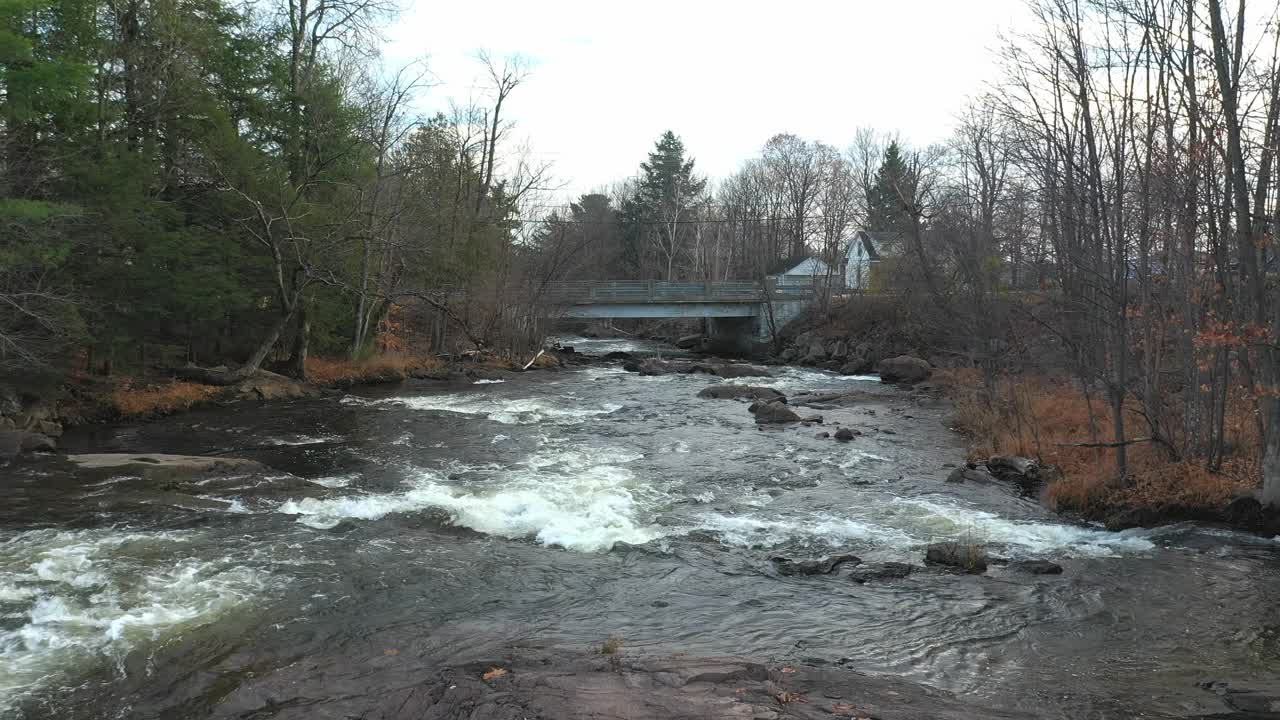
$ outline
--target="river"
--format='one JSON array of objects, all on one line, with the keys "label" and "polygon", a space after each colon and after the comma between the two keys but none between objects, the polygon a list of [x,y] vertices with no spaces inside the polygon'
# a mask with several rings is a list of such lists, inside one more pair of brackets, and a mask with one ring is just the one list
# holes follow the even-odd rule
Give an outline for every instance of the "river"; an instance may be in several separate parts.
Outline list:
[{"label": "river", "polygon": [[[163,492],[122,476],[91,482],[38,462],[0,469],[0,718],[334,718],[362,716],[361,704],[473,646],[530,642],[584,648],[616,636],[629,652],[737,655],[775,662],[825,663],[908,678],[981,703],[1049,718],[1178,717],[1227,711],[1220,697],[1196,685],[1214,679],[1241,686],[1274,684],[1280,662],[1280,544],[1226,531],[1187,525],[1112,533],[1067,522],[1002,487],[945,484],[946,465],[963,458],[963,442],[946,427],[947,406],[865,379],[786,367],[750,382],[784,391],[862,390],[866,401],[825,413],[827,421],[864,432],[848,445],[817,437],[817,427],[757,428],[742,403],[695,398],[714,378],[681,375],[643,377],[602,365],[557,372],[535,372],[463,387],[420,380],[313,401],[201,410],[157,422],[80,429],[63,440],[68,451],[211,454],[256,459],[279,472],[211,480],[199,494]],[[983,543],[996,557],[1053,560],[1066,568],[1061,576],[1028,575],[997,566],[981,577],[919,571],[903,579],[859,585],[844,575],[780,577],[768,558],[852,553],[867,561],[920,562],[925,544],[948,537]],[[656,350],[622,341],[577,341],[579,350]]]}]

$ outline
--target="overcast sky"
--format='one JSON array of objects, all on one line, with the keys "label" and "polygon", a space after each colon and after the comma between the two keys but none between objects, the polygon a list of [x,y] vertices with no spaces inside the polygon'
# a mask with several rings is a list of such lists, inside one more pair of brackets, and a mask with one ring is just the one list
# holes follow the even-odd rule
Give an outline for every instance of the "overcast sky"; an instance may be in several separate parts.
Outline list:
[{"label": "overcast sky", "polygon": [[899,133],[921,145],[946,137],[956,112],[994,76],[998,33],[1015,28],[1024,16],[1023,0],[846,0],[842,2],[713,2],[709,0],[610,2],[488,0],[482,3],[437,3],[415,0],[389,31],[386,59],[392,65],[425,55],[439,83],[419,100],[424,111],[446,108],[448,100],[483,92],[483,77],[474,53],[483,47],[496,57],[517,52],[531,61],[532,75],[510,98],[510,116],[540,158],[553,162],[555,176],[565,184],[560,200],[634,174],[659,134],[669,128],[681,136],[702,173],[721,179],[755,154],[773,133],[789,132],[844,148],[863,125]]}]

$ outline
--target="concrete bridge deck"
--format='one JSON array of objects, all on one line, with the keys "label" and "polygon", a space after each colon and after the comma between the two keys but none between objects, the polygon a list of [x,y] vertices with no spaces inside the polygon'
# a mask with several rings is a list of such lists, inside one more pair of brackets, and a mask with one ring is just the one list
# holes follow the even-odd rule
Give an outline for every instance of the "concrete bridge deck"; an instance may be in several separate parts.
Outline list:
[{"label": "concrete bridge deck", "polygon": [[813,285],[781,285],[773,282],[759,283],[747,281],[664,282],[658,281],[603,281],[599,282],[568,282],[556,283],[549,287],[545,298],[557,311],[557,317],[581,319],[630,318],[677,318],[760,317],[765,314],[764,306],[768,303],[807,303],[815,294]]}]

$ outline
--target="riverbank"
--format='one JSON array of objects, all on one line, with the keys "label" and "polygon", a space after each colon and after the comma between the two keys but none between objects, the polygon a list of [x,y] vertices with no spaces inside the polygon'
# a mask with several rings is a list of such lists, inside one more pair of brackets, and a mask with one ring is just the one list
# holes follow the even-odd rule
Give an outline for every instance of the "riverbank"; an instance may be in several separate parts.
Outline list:
[{"label": "riverbank", "polygon": [[[246,378],[229,385],[215,385],[174,377],[182,372],[156,372],[145,375],[120,375],[108,377],[76,374],[40,389],[18,389],[0,385],[0,433],[9,433],[15,442],[37,442],[43,445],[44,439],[17,438],[18,433],[55,440],[68,428],[83,425],[158,419],[200,408],[242,402],[266,402],[320,397],[326,393],[362,385],[396,384],[411,378],[444,382],[468,382],[478,379],[498,379],[501,374],[558,368],[578,358],[551,350],[537,355],[526,362],[477,354],[450,357],[385,354],[362,361],[313,357],[307,359],[307,380],[301,381],[263,369]],[[11,443],[0,442],[0,452]]]},{"label": "riverbank", "polygon": [[1111,413],[1104,387],[1086,388],[1069,373],[1060,339],[1023,319],[1009,331],[1018,342],[1004,341],[995,379],[989,388],[965,350],[970,340],[947,330],[934,319],[913,315],[891,297],[853,297],[824,313],[812,312],[787,328],[773,360],[856,375],[877,370],[897,355],[917,356],[931,364],[934,383],[945,392],[955,409],[952,426],[967,438],[970,469],[983,471],[991,457],[1024,457],[1047,470],[1023,491],[1065,517],[1103,524],[1111,529],[1148,528],[1188,521],[1216,524],[1270,537],[1280,534],[1280,509],[1264,508],[1253,496],[1261,481],[1254,399],[1242,391],[1227,394],[1223,425],[1225,456],[1212,470],[1205,458],[1183,455],[1151,427],[1151,421],[1181,428],[1179,396],[1164,399],[1165,417],[1148,418],[1137,400],[1126,401],[1126,472],[1122,479],[1116,465]]}]

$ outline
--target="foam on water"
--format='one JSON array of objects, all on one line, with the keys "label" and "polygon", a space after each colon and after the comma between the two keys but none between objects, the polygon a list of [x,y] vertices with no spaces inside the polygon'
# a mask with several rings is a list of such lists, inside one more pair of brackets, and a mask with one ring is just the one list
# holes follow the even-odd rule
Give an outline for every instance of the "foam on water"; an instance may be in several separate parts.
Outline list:
[{"label": "foam on water", "polygon": [[846,512],[823,512],[778,516],[765,516],[753,513],[731,514],[709,512],[697,516],[701,528],[718,533],[726,544],[747,547],[776,547],[786,544],[844,546],[848,545],[905,552],[916,550],[930,542],[953,539],[990,545],[1000,553],[1023,557],[1114,557],[1122,554],[1147,552],[1156,548],[1147,531],[1138,530],[1115,533],[1058,523],[1012,520],[964,505],[919,498],[883,498],[851,508]]},{"label": "foam on water", "polygon": [[338,442],[344,439],[339,436],[309,436],[300,434],[296,434],[280,438],[273,438],[267,441],[270,444],[280,446],[298,446]]},{"label": "foam on water", "polygon": [[424,470],[406,481],[407,490],[398,493],[366,494],[321,500],[313,498],[284,502],[278,512],[297,515],[300,523],[320,529],[331,528],[346,519],[375,520],[394,513],[413,513],[433,508],[447,513],[454,524],[484,533],[509,538],[531,537],[543,544],[585,552],[606,551],[617,542],[641,544],[661,536],[661,530],[643,519],[665,497],[664,493],[639,481],[624,465],[643,456],[637,453],[612,449],[568,450],[549,447],[511,466],[474,466],[468,469],[479,481],[455,484],[445,474]]},{"label": "foam on water", "polygon": [[561,424],[578,424],[591,417],[608,414],[622,408],[622,404],[606,403],[583,406],[576,406],[548,399],[532,398],[505,398],[469,393],[400,397],[376,401],[372,404],[396,404],[416,410],[438,411],[485,417],[490,420],[504,424],[523,425],[550,422]]},{"label": "foam on water", "polygon": [[474,385],[497,384],[503,383],[506,381],[503,379],[479,379],[472,382]]},{"label": "foam on water", "polygon": [[162,532],[129,533],[110,530],[55,531],[39,530],[21,533],[0,544],[0,607],[9,621],[0,627],[0,716],[13,709],[25,695],[81,667],[105,661],[119,661],[133,649],[185,627],[205,623],[262,595],[267,580],[257,571],[225,559],[208,560],[191,556],[190,533]]},{"label": "foam on water", "polygon": [[770,387],[788,395],[804,392],[825,392],[854,391],[859,384],[880,383],[880,376],[868,375],[855,375],[847,376],[825,371],[788,366],[768,368],[774,377],[749,377],[728,379],[724,382],[746,385]]}]

